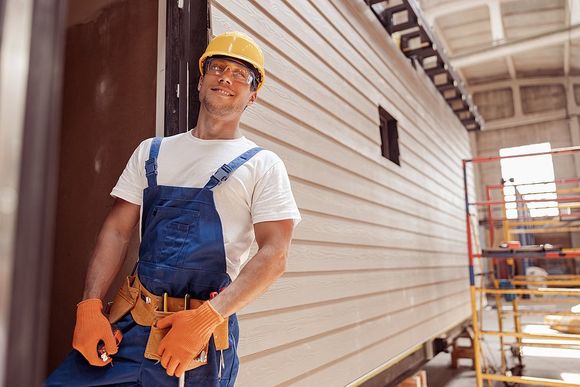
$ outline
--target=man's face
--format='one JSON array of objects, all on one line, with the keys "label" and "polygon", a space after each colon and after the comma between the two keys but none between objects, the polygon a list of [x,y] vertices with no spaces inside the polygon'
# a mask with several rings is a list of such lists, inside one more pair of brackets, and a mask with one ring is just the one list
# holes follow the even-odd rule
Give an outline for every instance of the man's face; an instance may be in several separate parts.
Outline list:
[{"label": "man's face", "polygon": [[201,103],[209,113],[220,116],[235,115],[240,115],[248,105],[254,102],[256,98],[256,92],[251,90],[250,82],[253,75],[251,70],[243,64],[235,61],[223,58],[209,58],[206,67],[205,73],[200,79],[198,86],[199,95]]}]

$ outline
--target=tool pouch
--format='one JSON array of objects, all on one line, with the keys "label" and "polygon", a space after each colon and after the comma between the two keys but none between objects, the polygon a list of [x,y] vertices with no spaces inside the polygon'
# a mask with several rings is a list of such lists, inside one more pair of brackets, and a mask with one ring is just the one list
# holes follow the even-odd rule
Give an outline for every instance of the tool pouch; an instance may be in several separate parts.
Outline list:
[{"label": "tool pouch", "polygon": [[133,282],[135,278],[134,276],[129,276],[124,279],[123,284],[116,295],[110,308],[109,315],[109,323],[114,324],[135,307],[136,302],[139,297],[139,289],[132,287]]},{"label": "tool pouch", "polygon": [[[158,348],[161,341],[165,336],[169,332],[170,328],[161,329],[153,325],[151,329],[147,344],[145,350],[144,357],[148,359],[160,361],[162,357],[158,355]],[[186,371],[188,371],[207,364],[209,343],[208,341],[196,359],[195,357],[186,368]],[[155,312],[156,317],[155,322],[176,312]]]},{"label": "tool pouch", "polygon": [[[156,312],[155,310],[157,306],[153,304],[150,298],[148,301],[144,300],[144,295],[143,292],[140,292],[134,308],[131,311],[132,317],[136,323],[142,326],[151,326],[155,323],[156,319]],[[147,300],[147,295],[145,297]]]},{"label": "tool pouch", "polygon": [[213,333],[214,341],[216,350],[225,350],[229,348],[229,335],[228,318],[226,317],[224,321],[219,325],[215,329]]}]

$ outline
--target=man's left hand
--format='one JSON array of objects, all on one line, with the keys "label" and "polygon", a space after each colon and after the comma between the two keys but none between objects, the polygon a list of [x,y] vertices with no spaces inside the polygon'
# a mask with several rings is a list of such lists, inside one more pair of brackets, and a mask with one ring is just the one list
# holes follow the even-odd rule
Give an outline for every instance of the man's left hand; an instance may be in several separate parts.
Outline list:
[{"label": "man's left hand", "polygon": [[194,358],[198,355],[209,340],[216,327],[225,320],[212,306],[209,302],[204,302],[198,309],[177,312],[158,321],[156,326],[162,329],[171,327],[168,333],[161,341],[158,348],[158,353],[161,357],[161,363],[169,376],[181,376]]}]

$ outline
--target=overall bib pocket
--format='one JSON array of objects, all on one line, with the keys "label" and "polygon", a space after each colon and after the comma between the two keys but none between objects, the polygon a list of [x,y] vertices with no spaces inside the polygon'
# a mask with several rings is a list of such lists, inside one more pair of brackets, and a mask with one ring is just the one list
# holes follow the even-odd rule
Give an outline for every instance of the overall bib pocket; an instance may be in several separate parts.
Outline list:
[{"label": "overall bib pocket", "polygon": [[150,256],[145,260],[153,262],[162,262],[166,264],[175,263],[179,261],[181,252],[191,233],[197,228],[199,219],[199,211],[181,208],[161,206],[156,206],[151,214],[150,221],[147,227],[144,237],[146,243],[150,246],[149,250]]}]

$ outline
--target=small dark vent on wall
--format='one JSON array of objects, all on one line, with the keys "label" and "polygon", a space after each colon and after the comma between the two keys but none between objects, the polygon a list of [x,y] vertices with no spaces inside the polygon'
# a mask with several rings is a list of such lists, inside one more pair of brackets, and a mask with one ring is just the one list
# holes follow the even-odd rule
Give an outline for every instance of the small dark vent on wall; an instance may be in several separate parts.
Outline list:
[{"label": "small dark vent on wall", "polygon": [[398,136],[397,120],[390,115],[382,106],[378,106],[380,121],[381,147],[382,156],[388,159],[394,163],[400,166]]}]

